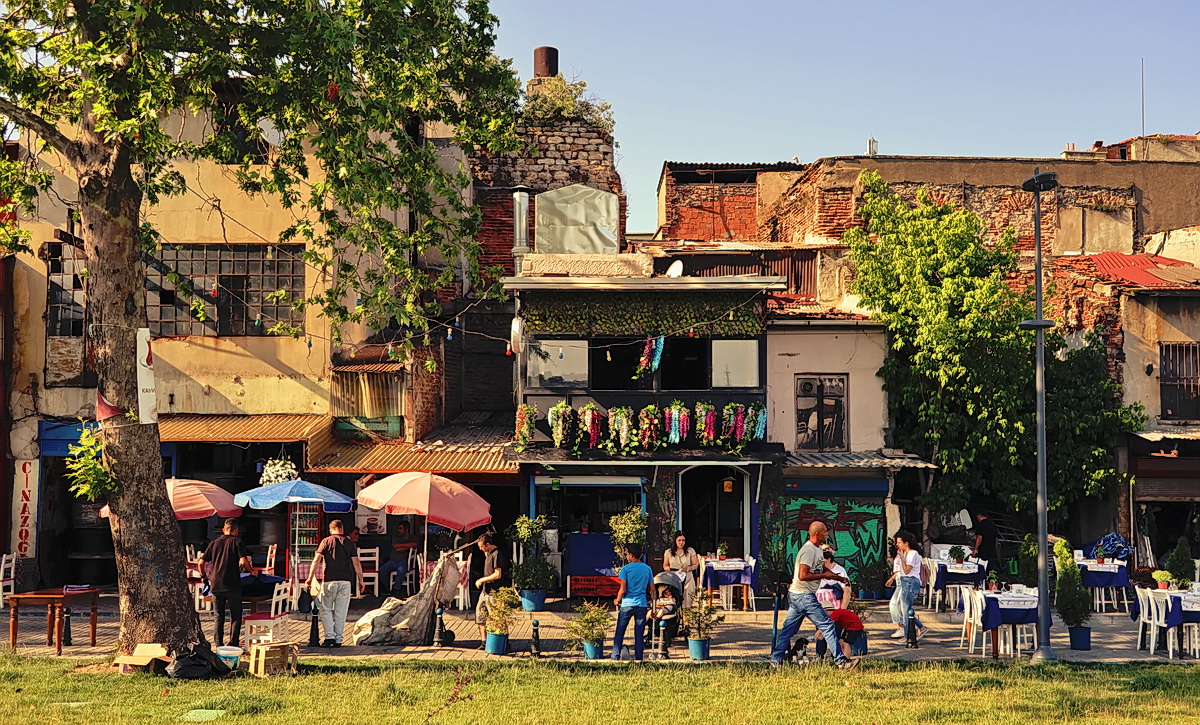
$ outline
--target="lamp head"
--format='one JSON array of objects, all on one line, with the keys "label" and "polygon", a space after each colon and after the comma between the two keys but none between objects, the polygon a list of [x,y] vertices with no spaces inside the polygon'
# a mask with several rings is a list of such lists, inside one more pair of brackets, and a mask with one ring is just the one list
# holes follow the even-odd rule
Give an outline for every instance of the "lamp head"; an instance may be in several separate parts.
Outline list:
[{"label": "lamp head", "polygon": [[1037,173],[1035,169],[1035,174],[1031,177],[1022,183],[1022,190],[1030,192],[1039,192],[1048,191],[1058,186],[1057,174],[1054,172],[1047,172]]}]

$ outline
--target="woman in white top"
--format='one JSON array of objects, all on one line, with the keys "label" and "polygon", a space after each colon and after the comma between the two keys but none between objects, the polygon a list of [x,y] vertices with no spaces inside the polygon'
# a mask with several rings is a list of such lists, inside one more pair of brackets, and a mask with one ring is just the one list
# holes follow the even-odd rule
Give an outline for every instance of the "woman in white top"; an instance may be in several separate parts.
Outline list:
[{"label": "woman in white top", "polygon": [[[890,602],[891,619],[898,629],[890,636],[897,639],[905,637],[907,613],[919,595],[922,560],[914,534],[901,529],[894,537],[896,555],[893,564],[893,574],[885,586],[895,586],[895,591]],[[917,618],[916,623],[918,637],[923,636],[928,629]]]},{"label": "woman in white top", "polygon": [[[821,589],[830,591],[834,594],[833,598],[827,600],[818,595],[818,598],[826,608],[841,609],[847,608],[851,597],[851,588],[848,584],[844,585],[837,579],[822,579],[821,584]],[[834,561],[834,551],[826,545],[823,549],[824,562],[824,571],[850,579],[846,569]]]},{"label": "woman in white top", "polygon": [[663,562],[663,570],[677,573],[683,581],[684,589],[684,608],[690,607],[692,597],[696,589],[696,573],[699,568],[699,558],[695,550],[687,546],[685,534],[681,531],[676,531],[672,539],[672,546],[664,553]]}]

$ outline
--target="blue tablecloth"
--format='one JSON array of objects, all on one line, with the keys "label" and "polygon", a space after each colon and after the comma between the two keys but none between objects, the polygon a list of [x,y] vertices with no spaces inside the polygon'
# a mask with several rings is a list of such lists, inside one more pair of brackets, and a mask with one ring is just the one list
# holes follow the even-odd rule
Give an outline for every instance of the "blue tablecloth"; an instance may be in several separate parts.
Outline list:
[{"label": "blue tablecloth", "polygon": [[747,563],[741,570],[718,570],[709,565],[705,565],[701,584],[702,588],[714,588],[727,585],[748,585],[756,589],[756,570]]},{"label": "blue tablecloth", "polygon": [[1182,598],[1178,595],[1169,595],[1169,605],[1166,617],[1167,628],[1174,628],[1186,623],[1200,623],[1200,611],[1186,611],[1182,610]]},{"label": "blue tablecloth", "polygon": [[935,591],[943,591],[947,585],[955,584],[972,585],[981,584],[985,579],[987,573],[985,569],[981,568],[976,572],[971,574],[963,573],[952,573],[947,571],[947,565],[943,563],[938,563],[937,573],[934,584]]},{"label": "blue tablecloth", "polygon": [[1083,586],[1087,588],[1123,588],[1129,585],[1129,580],[1127,567],[1121,565],[1116,572],[1096,571],[1090,570],[1087,564],[1080,563],[1079,567]]},{"label": "blue tablecloth", "polygon": [[615,554],[612,542],[608,534],[594,533],[570,533],[565,536],[564,549],[564,575],[569,576],[616,576],[614,565]]},{"label": "blue tablecloth", "polygon": [[1003,625],[1036,624],[1038,620],[1038,611],[1036,607],[1027,609],[1007,608],[1001,608],[997,596],[984,596],[985,605],[981,620],[982,630],[991,630]]}]

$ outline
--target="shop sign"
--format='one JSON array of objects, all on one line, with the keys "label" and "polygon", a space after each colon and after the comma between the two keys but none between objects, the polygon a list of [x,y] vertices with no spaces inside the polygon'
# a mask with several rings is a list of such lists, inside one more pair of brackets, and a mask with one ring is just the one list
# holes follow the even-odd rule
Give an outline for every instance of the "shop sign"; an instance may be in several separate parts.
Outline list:
[{"label": "shop sign", "polygon": [[[367,508],[360,503],[355,511],[355,525],[359,527],[361,535],[379,535],[386,534],[386,515],[383,510]],[[375,482],[376,478],[375,474],[371,473],[360,477],[356,481],[355,491],[356,497],[361,491]]]},{"label": "shop sign", "polygon": [[620,581],[619,577],[601,576],[571,576],[571,596],[576,597],[615,597],[620,590]]},{"label": "shop sign", "polygon": [[12,503],[12,543],[10,550],[24,559],[36,556],[37,522],[39,483],[39,460],[17,460]]},{"label": "shop sign", "polygon": [[139,328],[136,335],[137,349],[136,381],[138,389],[138,410],[139,422],[143,424],[156,423],[158,418],[157,413],[157,402],[149,328]]}]

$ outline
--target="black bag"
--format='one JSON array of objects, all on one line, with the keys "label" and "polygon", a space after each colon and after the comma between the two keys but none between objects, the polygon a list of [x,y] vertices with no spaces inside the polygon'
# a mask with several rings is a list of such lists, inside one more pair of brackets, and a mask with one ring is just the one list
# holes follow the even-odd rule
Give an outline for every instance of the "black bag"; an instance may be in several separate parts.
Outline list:
[{"label": "black bag", "polygon": [[206,679],[224,677],[230,673],[231,669],[222,661],[205,645],[198,644],[183,648],[174,653],[174,660],[167,666],[166,671],[167,676],[173,679]]},{"label": "black bag", "polygon": [[309,587],[304,587],[298,596],[295,611],[304,614],[311,614],[313,607],[313,598],[308,588]]}]

